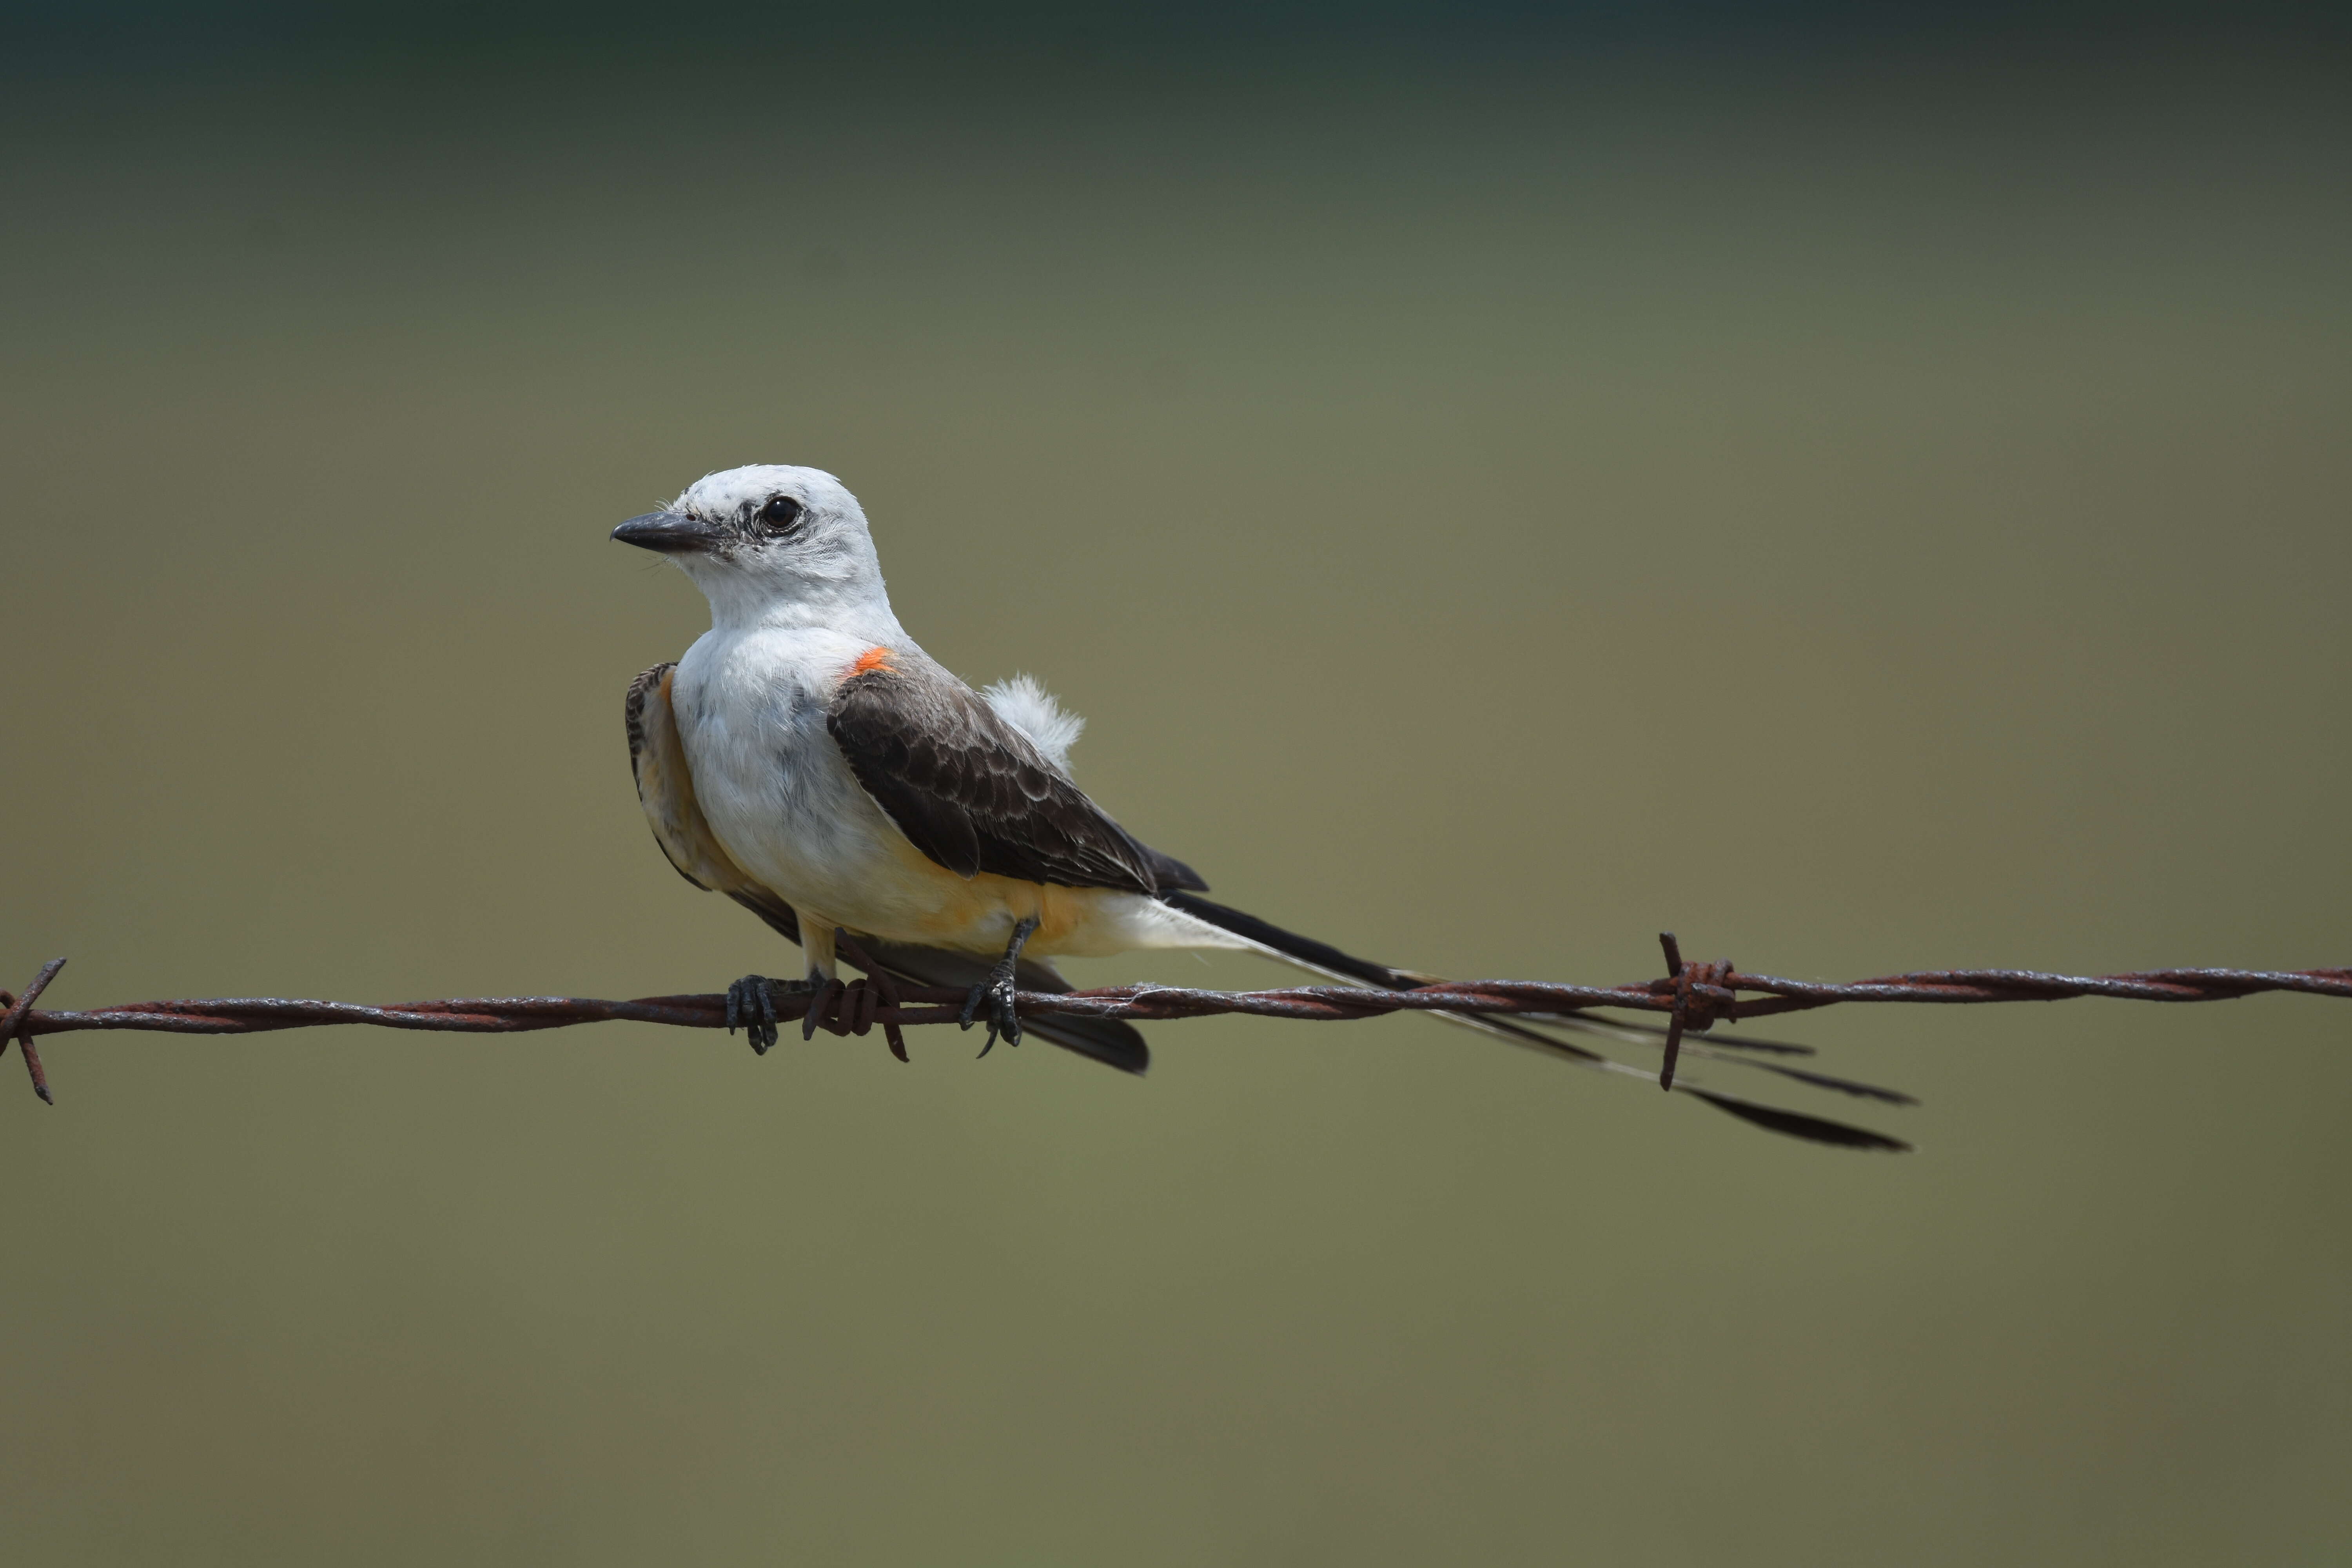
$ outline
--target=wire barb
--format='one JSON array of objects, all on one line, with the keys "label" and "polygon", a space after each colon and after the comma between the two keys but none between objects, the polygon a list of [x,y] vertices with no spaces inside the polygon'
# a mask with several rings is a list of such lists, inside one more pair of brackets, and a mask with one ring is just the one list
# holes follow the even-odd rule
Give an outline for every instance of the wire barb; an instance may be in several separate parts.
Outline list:
[{"label": "wire barb", "polygon": [[1704,963],[1686,963],[1681,956],[1678,941],[1673,932],[1661,932],[1658,937],[1666,961],[1673,1004],[1666,1030],[1659,1080],[1662,1090],[1673,1089],[1685,1032],[1705,1034],[1717,1020],[1717,1010],[1719,1005],[1737,1014],[1738,996],[1730,985],[1735,965],[1727,959]]},{"label": "wire barb", "polygon": [[1670,979],[1675,983],[1675,1004],[1670,1017],[1665,1037],[1659,1081],[1662,1091],[1671,1091],[1679,1058],[1683,1035],[1688,1024],[1688,979],[1675,932],[1667,931],[1658,935]]},{"label": "wire barb", "polygon": [[910,1063],[898,1016],[903,1003],[894,979],[845,932],[835,931],[836,951],[848,962],[867,972],[865,979],[857,984],[857,1020],[851,1032],[863,1037],[877,1021],[881,1023],[887,1045],[894,1057],[901,1063]]},{"label": "wire barb", "polygon": [[6,1009],[0,1016],[0,1054],[4,1054],[11,1038],[16,1040],[24,1058],[35,1094],[45,1103],[54,1105],[55,1100],[47,1083],[45,1070],[32,1038],[32,1005],[68,961],[60,956],[45,963],[21,995],[14,996],[0,990],[0,1008]]}]

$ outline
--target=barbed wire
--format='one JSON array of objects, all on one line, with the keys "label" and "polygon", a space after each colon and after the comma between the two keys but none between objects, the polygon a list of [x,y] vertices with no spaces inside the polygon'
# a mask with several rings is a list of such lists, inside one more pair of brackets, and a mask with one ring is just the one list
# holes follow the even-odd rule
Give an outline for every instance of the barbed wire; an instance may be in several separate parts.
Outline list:
[{"label": "barbed wire", "polygon": [[[1707,1033],[1714,1026],[1846,1004],[1980,1005],[2095,997],[2158,1003],[2212,1002],[2269,992],[2352,999],[2352,967],[2284,972],[2189,967],[2088,977],[2002,969],[1921,971],[1837,984],[1740,972],[1729,961],[1685,962],[1672,933],[1661,934],[1667,975],[1609,987],[1513,980],[1434,982],[1399,991],[1325,984],[1234,993],[1145,984],[1060,993],[1020,991],[1015,1001],[1020,1014],[1151,1021],[1233,1015],[1334,1022],[1405,1012],[1580,1021],[1595,1007],[1661,1015],[1666,1021],[1660,1087],[1673,1089],[1684,1036]],[[0,993],[0,1054],[16,1042],[39,1098],[55,1103],[33,1039],[44,1035],[109,1029],[226,1036],[341,1024],[449,1033],[519,1033],[619,1020],[704,1029],[728,1026],[723,994],[678,994],[619,1001],[566,997],[447,999],[385,1005],[276,998],[230,998],[142,1002],[82,1011],[37,1009],[32,1005],[67,961],[47,963],[21,994]],[[894,1042],[899,1028],[960,1022],[965,990],[917,986],[877,977],[774,996],[778,1022],[806,1021],[835,1035],[864,1036],[878,1025]],[[1716,1044],[1777,1052],[1805,1051],[1781,1043],[1717,1037]]]}]

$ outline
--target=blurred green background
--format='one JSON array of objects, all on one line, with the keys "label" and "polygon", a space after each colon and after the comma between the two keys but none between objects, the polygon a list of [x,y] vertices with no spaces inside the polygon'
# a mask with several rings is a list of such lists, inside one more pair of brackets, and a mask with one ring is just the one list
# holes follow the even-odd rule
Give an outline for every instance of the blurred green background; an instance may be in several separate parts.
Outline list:
[{"label": "blurred green background", "polygon": [[[1030,669],[1090,718],[1080,781],[1236,904],[1397,963],[1612,984],[1654,972],[1656,930],[1757,970],[1838,979],[1927,966],[2315,965],[2352,962],[2347,416],[2352,416],[2352,116],[2341,49],[2287,30],[1846,30],[1832,13],[1344,18],[1209,11],[1158,30],[1044,11],[1016,26],[722,17],[597,36],[411,19],[323,29],[257,6],[235,27],[119,10],[103,28],[26,13],[0,83],[0,449],[5,452],[0,984],[68,953],[55,1005],[220,994],[361,998],[694,991],[793,962],[753,920],[677,880],[648,839],[625,766],[621,689],[705,624],[685,579],[604,533],[710,468],[772,459],[829,468],[864,498],[905,623],[974,680]],[[1831,1152],[1411,1018],[1323,1027],[1223,1018],[1157,1026],[1150,1078],[926,1031],[903,1068],[873,1040],[782,1047],[622,1025],[504,1041],[316,1030],[246,1040],[57,1037],[47,1110],[0,1064],[0,1541],[28,1563],[2314,1563],[2352,1560],[2351,1008],[2275,997],[2209,1007],[1845,1010],[1789,1030],[1925,1106],[1861,1117],[1922,1144],[1902,1158]],[[1276,984],[1270,965],[1171,955],[1074,965],[1083,978]]]}]

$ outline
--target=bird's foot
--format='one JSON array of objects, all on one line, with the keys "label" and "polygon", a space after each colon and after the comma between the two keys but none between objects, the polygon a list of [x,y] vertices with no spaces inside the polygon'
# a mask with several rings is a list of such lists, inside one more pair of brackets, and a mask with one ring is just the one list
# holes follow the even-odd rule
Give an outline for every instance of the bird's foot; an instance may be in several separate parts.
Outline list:
[{"label": "bird's foot", "polygon": [[733,983],[727,990],[726,1024],[730,1036],[739,1026],[744,1029],[755,1054],[764,1054],[778,1040],[776,999],[781,995],[805,994],[814,988],[809,981],[785,981],[752,974]]},{"label": "bird's foot", "polygon": [[980,1055],[984,1058],[1001,1033],[1013,1047],[1020,1045],[1022,1030],[1015,1002],[1016,992],[1015,978],[1017,960],[1026,941],[1036,930],[1040,921],[1032,917],[1024,919],[1015,926],[1002,960],[991,970],[989,979],[971,987],[960,1016],[960,1027],[970,1030],[984,1004],[988,1009],[988,1038]]},{"label": "bird's foot", "polygon": [[980,1055],[984,1058],[1001,1033],[1010,1045],[1019,1046],[1023,1035],[1015,1001],[1014,963],[1009,957],[992,968],[987,980],[971,986],[959,1019],[961,1027],[967,1030],[973,1026],[985,1006],[988,1037]]}]

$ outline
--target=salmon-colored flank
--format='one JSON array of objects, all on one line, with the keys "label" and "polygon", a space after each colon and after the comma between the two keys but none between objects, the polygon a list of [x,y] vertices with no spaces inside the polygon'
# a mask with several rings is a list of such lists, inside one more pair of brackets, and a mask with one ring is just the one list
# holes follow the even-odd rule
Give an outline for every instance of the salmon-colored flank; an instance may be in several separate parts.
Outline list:
[{"label": "salmon-colored flank", "polygon": [[852,678],[878,670],[887,673],[896,673],[889,660],[889,649],[877,646],[866,650],[857,658],[851,668],[850,674]]}]

